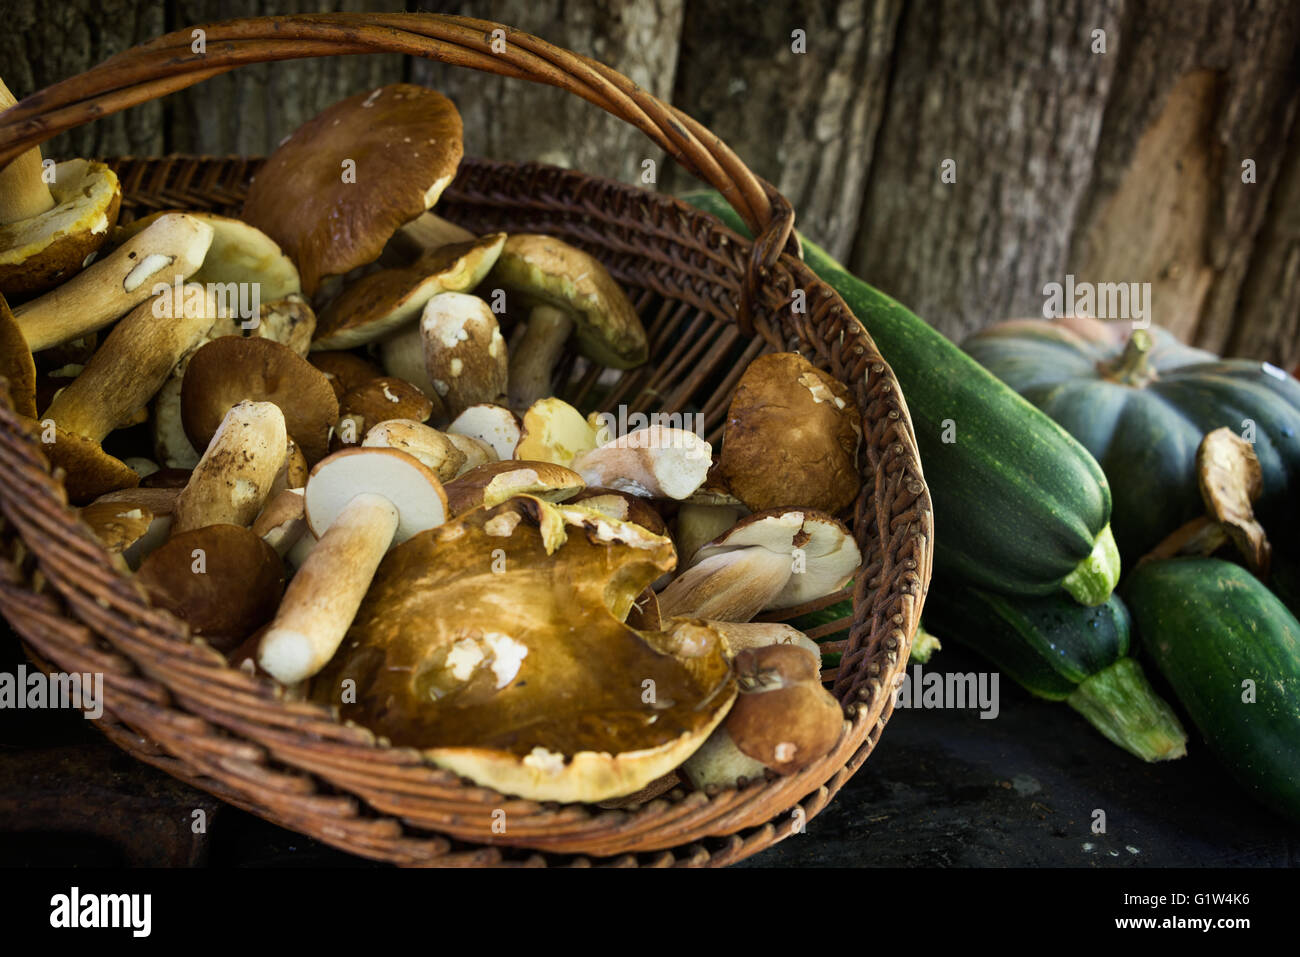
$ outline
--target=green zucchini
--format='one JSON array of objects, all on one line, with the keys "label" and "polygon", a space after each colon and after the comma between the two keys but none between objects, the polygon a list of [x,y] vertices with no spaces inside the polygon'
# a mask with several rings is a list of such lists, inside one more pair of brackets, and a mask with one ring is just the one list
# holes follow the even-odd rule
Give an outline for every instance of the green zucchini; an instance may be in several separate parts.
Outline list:
[{"label": "green zucchini", "polygon": [[[1015,594],[1047,595],[1063,587],[1082,604],[1095,605],[1107,600],[1119,577],[1119,557],[1110,528],[1111,492],[1101,469],[1089,453],[1066,432],[905,307],[855,277],[814,244],[802,238],[805,262],[841,295],[890,364],[906,398],[933,501],[937,526],[935,567],[979,587]],[[694,192],[682,198],[748,236],[742,221],[716,192]]]},{"label": "green zucchini", "polygon": [[945,581],[935,581],[925,607],[925,623],[943,640],[951,639],[980,653],[1032,694],[1050,700],[1067,702],[1111,741],[1145,761],[1169,760],[1185,755],[1186,734],[1170,706],[1152,690],[1139,664],[1131,657],[1131,624],[1127,609],[1116,594],[1096,607],[1082,607],[1062,594],[1043,597],[1005,596]]},{"label": "green zucchini", "polygon": [[1268,807],[1300,821],[1300,623],[1270,591],[1243,567],[1214,558],[1178,558],[1144,563],[1132,571],[1121,588],[1147,655],[1153,660],[1211,750],[1236,779]]}]

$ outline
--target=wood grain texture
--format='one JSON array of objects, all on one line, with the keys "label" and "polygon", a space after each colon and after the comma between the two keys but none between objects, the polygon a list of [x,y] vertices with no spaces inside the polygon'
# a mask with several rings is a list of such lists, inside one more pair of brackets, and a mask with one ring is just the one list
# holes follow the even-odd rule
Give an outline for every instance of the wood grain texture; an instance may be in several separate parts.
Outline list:
[{"label": "wood grain texture", "polygon": [[[656,189],[665,164],[664,154],[636,130],[594,106],[556,89],[452,68],[429,61],[415,61],[410,72],[414,82],[428,84],[450,96],[460,108],[465,124],[466,153],[488,158],[549,163]],[[671,98],[685,0],[505,0],[491,3],[462,0],[453,3],[418,4],[416,8],[490,19],[530,32],[552,43],[609,64],[658,97]],[[654,160],[655,184],[642,181],[644,160]]]},{"label": "wood grain texture", "polygon": [[[840,259],[847,257],[855,235],[866,177],[875,155],[875,142],[884,105],[901,0],[824,0],[784,5],[758,17],[751,1],[723,0],[719,2],[688,4],[682,34],[682,50],[673,100],[723,138],[757,174],[776,184],[796,208],[798,226]],[[675,169],[669,179],[673,186],[689,187],[688,177]],[[804,52],[795,52],[795,30],[803,30]]]},{"label": "wood grain texture", "polygon": [[[163,5],[144,5],[132,0],[81,0],[74,2],[39,0],[5,0],[0,6],[0,70],[13,93],[20,99],[55,82],[74,75],[127,48],[163,33],[166,26]],[[163,106],[153,103],[132,111],[116,114],[52,139],[41,147],[46,157],[137,155],[157,155],[164,151]]]},{"label": "wood grain texture", "polygon": [[[1243,285],[1281,164],[1300,89],[1300,6],[1292,0],[1131,0],[1125,7],[1114,82],[1108,98],[1102,131],[1092,160],[1093,182],[1081,208],[1072,245],[1071,266],[1076,273],[1102,273],[1098,278],[1152,282],[1156,322],[1166,325],[1187,340],[1216,351],[1236,348],[1232,327]],[[1255,160],[1258,182],[1242,183],[1242,160]]]},{"label": "wood grain texture", "polygon": [[[400,56],[367,55],[296,60],[244,67],[189,88],[166,100],[169,152],[211,155],[267,155],[290,132],[331,104],[361,91],[405,79],[405,66]],[[171,0],[172,29],[233,18],[320,11],[321,4],[312,0]],[[402,0],[343,0],[328,5],[333,11],[402,11]]]},{"label": "wood grain texture", "polygon": [[[959,338],[998,318],[1018,314],[1041,315],[1044,283],[1062,278],[1075,214],[1089,183],[1094,154],[1116,59],[1091,52],[1091,31],[1098,27],[1113,36],[1119,24],[1119,0],[1069,0],[1048,4],[977,4],[961,0],[904,7],[892,78],[851,259],[853,271],[903,301],[949,336]],[[942,182],[945,160],[954,161],[955,182]]]}]

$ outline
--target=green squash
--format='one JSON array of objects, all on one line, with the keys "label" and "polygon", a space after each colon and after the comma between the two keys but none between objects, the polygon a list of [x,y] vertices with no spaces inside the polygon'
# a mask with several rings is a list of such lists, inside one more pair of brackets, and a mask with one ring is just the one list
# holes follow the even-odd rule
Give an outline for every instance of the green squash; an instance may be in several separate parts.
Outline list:
[{"label": "green squash", "polygon": [[1252,441],[1263,471],[1264,491],[1255,511],[1267,529],[1277,535],[1295,523],[1300,475],[1300,382],[1275,366],[1251,360],[1225,359],[1184,345],[1162,329],[1132,330],[1130,325],[1083,318],[1052,320],[1015,320],[999,323],[969,339],[963,346],[970,355],[1065,428],[1099,461],[1108,479],[1113,497],[1112,524],[1124,563],[1129,566],[1179,526],[1205,512],[1196,480],[1195,455],[1203,434],[1224,426]]}]

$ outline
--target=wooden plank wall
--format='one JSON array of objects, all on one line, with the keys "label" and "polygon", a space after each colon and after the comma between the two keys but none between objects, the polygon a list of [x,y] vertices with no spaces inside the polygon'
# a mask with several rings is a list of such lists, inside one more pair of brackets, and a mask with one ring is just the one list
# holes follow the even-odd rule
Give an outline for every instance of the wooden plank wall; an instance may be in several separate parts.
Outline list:
[{"label": "wooden plank wall", "polygon": [[[1295,128],[1300,82],[1300,4],[1287,0],[808,0],[778,4],[739,0],[460,0],[443,4],[342,0],[333,10],[437,10],[503,21],[610,64],[706,123],[794,202],[802,228],[859,272],[956,338],[1001,317],[1040,313],[1045,283],[1079,279],[1152,282],[1155,321],[1208,348],[1294,365],[1300,358],[1300,135]],[[645,159],[656,160],[656,189],[678,191],[692,184],[637,132],[560,91],[393,57],[345,57],[254,66],[67,135],[49,145],[48,154],[266,153],[301,120],[349,93],[401,78],[434,85],[454,98],[464,114],[468,152],[497,158],[542,160],[640,184]],[[107,0],[8,0],[0,52],[7,82],[19,97],[168,29],[231,17],[312,10],[307,0],[171,0],[157,4]],[[1246,160],[1253,161],[1254,183],[1241,181]]]}]

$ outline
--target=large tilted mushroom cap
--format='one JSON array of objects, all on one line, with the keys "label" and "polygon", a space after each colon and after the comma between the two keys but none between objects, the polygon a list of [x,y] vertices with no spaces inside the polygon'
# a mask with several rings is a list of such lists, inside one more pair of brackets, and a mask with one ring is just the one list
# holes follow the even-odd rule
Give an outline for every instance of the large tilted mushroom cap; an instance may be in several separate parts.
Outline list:
[{"label": "large tilted mushroom cap", "polygon": [[77,158],[56,165],[49,189],[55,203],[54,207],[41,214],[11,222],[0,222],[0,293],[16,297],[32,296],[51,288],[84,268],[108,238],[118,216],[121,196],[120,184],[115,174],[102,163]]},{"label": "large tilted mushroom cap", "polygon": [[[431,761],[486,786],[534,800],[597,801],[634,792],[680,764],[723,718],[735,691],[716,632],[696,622],[680,622],[672,632],[638,632],[626,626],[609,610],[610,592],[623,607],[674,561],[669,541],[618,522],[563,524],[568,532],[549,554],[539,523],[563,508],[527,499],[513,499],[496,508],[477,510],[398,546],[384,560],[340,652],[314,683],[312,697],[398,744],[421,748]],[[347,679],[355,680],[355,704],[341,694]]]},{"label": "large tilted mushroom cap", "polygon": [[190,359],[182,385],[182,416],[185,432],[196,449],[205,449],[230,408],[244,399],[277,404],[284,414],[287,430],[311,464],[327,455],[329,431],[339,418],[338,402],[327,376],[287,347],[268,339],[225,336],[203,345]]},{"label": "large tilted mushroom cap", "polygon": [[861,553],[848,530],[831,516],[808,509],[761,511],[742,520],[727,533],[696,551],[690,566],[658,595],[664,616],[690,616],[731,621],[747,621],[763,609],[792,607],[832,593],[845,585],[861,563]]},{"label": "large tilted mushroom cap", "polygon": [[[242,217],[273,237],[298,265],[304,290],[312,295],[324,277],[343,274],[377,259],[389,238],[400,226],[432,207],[456,173],[463,151],[461,118],[452,102],[435,91],[409,84],[394,84],[353,96],[333,105],[295,131],[267,160],[250,187]],[[348,160],[355,164],[354,175],[349,175]]]},{"label": "large tilted mushroom cap", "polygon": [[718,469],[729,490],[754,511],[782,507],[806,507],[835,514],[850,505],[861,487],[856,461],[861,415],[847,388],[794,352],[763,355],[751,363],[743,375],[728,411]]},{"label": "large tilted mushroom cap", "polygon": [[316,350],[348,349],[383,338],[417,319],[428,300],[439,293],[471,290],[482,280],[496,260],[506,239],[505,233],[495,233],[469,241],[446,246],[427,254],[409,267],[385,269],[368,274],[345,287],[323,312],[312,348]]}]

